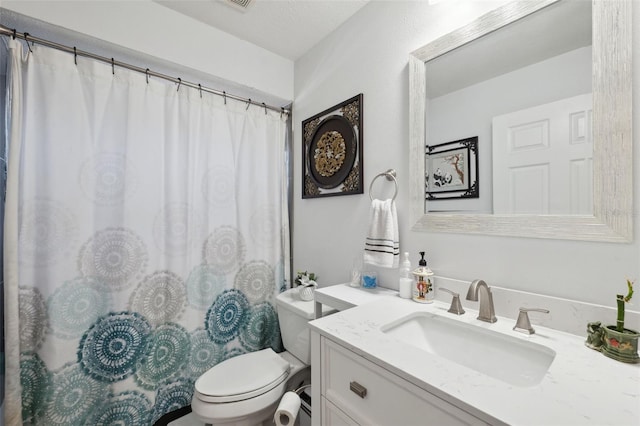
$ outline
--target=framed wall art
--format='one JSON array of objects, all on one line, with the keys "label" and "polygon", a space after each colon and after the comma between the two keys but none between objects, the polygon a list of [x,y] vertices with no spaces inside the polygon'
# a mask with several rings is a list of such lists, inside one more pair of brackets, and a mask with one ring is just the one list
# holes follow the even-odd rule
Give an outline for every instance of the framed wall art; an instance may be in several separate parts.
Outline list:
[{"label": "framed wall art", "polygon": [[478,136],[468,138],[426,147],[426,200],[432,200],[462,198],[479,198],[478,175]]},{"label": "framed wall art", "polygon": [[302,198],[315,198],[329,196],[363,194],[363,184],[362,167],[363,161],[362,140],[362,101],[363,95],[359,94],[303,121],[302,126],[303,143],[302,165]]}]

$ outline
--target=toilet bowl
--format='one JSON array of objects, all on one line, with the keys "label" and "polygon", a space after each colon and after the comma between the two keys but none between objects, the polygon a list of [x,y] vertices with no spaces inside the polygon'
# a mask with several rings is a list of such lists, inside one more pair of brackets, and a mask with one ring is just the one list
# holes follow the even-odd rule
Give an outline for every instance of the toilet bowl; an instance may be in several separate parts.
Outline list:
[{"label": "toilet bowl", "polygon": [[[310,346],[308,322],[314,318],[314,301],[300,301],[296,289],[290,289],[276,296],[276,305],[282,338],[285,352],[277,353],[270,348],[237,356],[226,360],[211,368],[196,380],[194,393],[191,406],[193,412],[203,423],[215,425],[252,426],[265,422],[272,423],[272,418],[283,394],[288,390],[292,390],[303,382],[310,380]],[[332,312],[328,310],[322,314],[328,314]]]}]

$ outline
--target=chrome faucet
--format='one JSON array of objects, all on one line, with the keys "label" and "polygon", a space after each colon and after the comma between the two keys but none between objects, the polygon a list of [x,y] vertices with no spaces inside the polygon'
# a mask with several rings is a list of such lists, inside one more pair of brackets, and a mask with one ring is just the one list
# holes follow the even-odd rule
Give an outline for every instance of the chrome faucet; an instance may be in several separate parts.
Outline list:
[{"label": "chrome faucet", "polygon": [[[491,291],[488,285],[482,280],[477,279],[472,282],[467,292],[466,299],[472,301],[478,301],[480,298],[478,320],[493,323],[497,321],[495,313],[492,295]],[[480,293],[482,293],[482,297],[479,298]]]}]

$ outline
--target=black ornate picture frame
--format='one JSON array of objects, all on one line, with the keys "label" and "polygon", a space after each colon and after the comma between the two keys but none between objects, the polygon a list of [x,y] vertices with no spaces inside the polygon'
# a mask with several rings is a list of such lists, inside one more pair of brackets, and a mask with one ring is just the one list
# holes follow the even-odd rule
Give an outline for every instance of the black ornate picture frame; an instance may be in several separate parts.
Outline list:
[{"label": "black ornate picture frame", "polygon": [[465,198],[479,198],[478,167],[478,136],[426,147],[426,169],[425,178],[426,200],[435,200]]},{"label": "black ornate picture frame", "polygon": [[363,162],[362,101],[363,95],[359,94],[316,115],[307,119],[302,122],[302,165],[302,198],[314,198],[330,196],[358,194],[363,194],[363,182],[362,169]]}]

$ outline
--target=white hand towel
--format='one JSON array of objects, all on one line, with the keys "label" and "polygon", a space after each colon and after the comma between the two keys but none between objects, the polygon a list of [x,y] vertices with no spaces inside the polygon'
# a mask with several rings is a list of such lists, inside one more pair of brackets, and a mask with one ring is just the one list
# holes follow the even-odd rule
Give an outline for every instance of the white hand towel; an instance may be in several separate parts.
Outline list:
[{"label": "white hand towel", "polygon": [[396,207],[395,202],[390,199],[384,200],[374,199],[372,202],[369,229],[366,240],[364,252],[364,262],[370,264],[377,266],[391,268],[397,268],[399,261],[399,234]]}]

